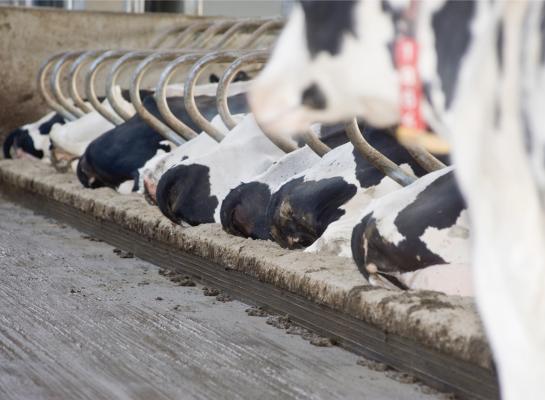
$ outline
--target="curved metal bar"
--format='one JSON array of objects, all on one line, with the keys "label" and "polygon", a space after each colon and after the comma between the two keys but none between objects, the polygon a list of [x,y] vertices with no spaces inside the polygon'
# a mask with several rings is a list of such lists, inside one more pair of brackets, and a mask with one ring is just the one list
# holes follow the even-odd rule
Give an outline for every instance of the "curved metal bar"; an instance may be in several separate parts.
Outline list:
[{"label": "curved metal bar", "polygon": [[150,49],[158,49],[165,41],[169,37],[175,34],[179,35],[175,38],[180,41],[185,41],[187,36],[189,36],[194,33],[196,28],[199,30],[203,23],[202,21],[196,21],[180,26],[173,27],[166,30],[159,34],[150,44]]},{"label": "curved metal bar", "polygon": [[97,56],[104,52],[104,50],[92,50],[84,53],[79,56],[72,64],[69,71],[68,76],[68,85],[70,96],[74,103],[74,108],[79,107],[80,112],[87,113],[93,111],[92,107],[87,103],[83,99],[80,94],[77,88],[77,81],[79,73],[85,64],[92,59]]},{"label": "curved metal bar", "polygon": [[159,110],[166,123],[176,132],[187,140],[190,140],[199,134],[180,120],[173,114],[166,100],[166,88],[177,68],[182,65],[185,64],[198,61],[202,56],[202,54],[185,54],[169,63],[162,73],[156,88],[155,99]]},{"label": "curved metal bar", "polygon": [[236,75],[242,68],[245,65],[251,63],[265,63],[268,59],[270,55],[270,52],[265,50],[258,50],[241,56],[228,66],[221,78],[216,93],[216,103],[220,116],[225,124],[229,129],[233,129],[237,124],[237,123],[230,112],[227,99],[228,95],[228,88]]},{"label": "curved metal bar", "polygon": [[59,103],[68,113],[72,114],[76,119],[84,115],[82,111],[72,105],[70,101],[65,97],[62,91],[60,80],[60,78],[69,61],[80,56],[84,52],[80,51],[73,51],[66,53],[56,61],[51,73],[49,83],[51,92]]},{"label": "curved metal bar", "polygon": [[346,134],[353,145],[360,153],[360,154],[379,170],[399,184],[403,186],[406,186],[414,182],[417,178],[413,174],[408,174],[400,168],[400,167],[370,145],[363,136],[358,126],[355,118],[345,124]]},{"label": "curved metal bar", "polygon": [[130,62],[135,60],[142,59],[154,52],[145,50],[143,51],[133,51],[124,55],[114,62],[114,63],[111,67],[107,77],[106,89],[107,93],[106,94],[109,102],[112,107],[119,115],[122,119],[126,121],[132,117],[132,115],[126,112],[126,110],[119,104],[114,92],[114,88],[117,84],[117,80],[124,67]]},{"label": "curved metal bar", "polygon": [[323,156],[331,150],[331,148],[323,142],[315,132],[310,128],[303,133],[303,138],[305,142],[315,153],[321,157]]},{"label": "curved metal bar", "polygon": [[267,21],[257,28],[246,41],[242,43],[242,45],[238,48],[243,49],[249,48],[254,45],[256,41],[260,38],[266,33],[273,30],[279,30],[283,28],[285,21],[282,19],[274,19]]},{"label": "curved metal bar", "polygon": [[137,67],[132,74],[130,92],[131,102],[140,116],[146,123],[159,132],[162,136],[178,145],[179,145],[185,142],[183,138],[174,132],[164,123],[147,111],[143,105],[142,100],[139,93],[141,81],[144,75],[155,61],[165,61],[180,55],[180,52],[164,51],[166,52],[155,53],[145,58]]},{"label": "curved metal bar", "polygon": [[198,21],[190,26],[176,37],[174,39],[174,46],[171,48],[180,48],[185,47],[192,38],[194,34],[200,31],[205,31],[213,23],[210,21]]},{"label": "curved metal bar", "polygon": [[62,52],[51,56],[43,62],[39,70],[37,77],[37,85],[40,93],[43,98],[48,105],[52,109],[61,115],[67,120],[74,120],[75,116],[70,113],[67,113],[65,109],[60,105],[48,91],[48,85],[46,85],[46,76],[51,67],[56,60],[61,57],[66,53]]},{"label": "curved metal bar", "polygon": [[218,21],[210,25],[192,45],[191,48],[200,49],[204,49],[212,40],[218,33],[223,32],[223,34],[228,33],[229,29],[237,22],[233,20],[221,20],[223,21]]},{"label": "curved metal bar", "polygon": [[420,144],[416,143],[412,144],[408,144],[401,142],[401,143],[420,166],[429,172],[432,172],[446,167],[446,165],[425,149],[425,147]]},{"label": "curved metal bar", "polygon": [[[229,109],[227,97],[229,92],[228,87],[238,72],[247,64],[265,63],[270,56],[270,52],[265,50],[253,51],[240,57],[228,66],[219,82],[217,91],[216,102],[219,113],[224,123],[229,129],[233,129],[237,124]],[[310,128],[302,135],[306,143],[318,156],[322,156],[331,150]],[[269,139],[279,147],[284,150],[286,149],[290,151],[295,150],[294,146],[288,145],[279,141],[276,136],[269,135],[265,132]]]},{"label": "curved metal bar", "polygon": [[202,130],[208,134],[218,142],[224,138],[224,134],[207,120],[199,111],[194,98],[195,86],[200,76],[207,66],[213,63],[224,62],[231,62],[243,54],[238,51],[216,51],[203,57],[196,63],[194,65],[189,72],[184,85],[184,104],[187,112],[192,119]]},{"label": "curved metal bar", "polygon": [[105,118],[117,126],[125,121],[124,120],[103,106],[98,99],[95,90],[95,81],[98,71],[103,67],[106,62],[121,56],[128,52],[125,50],[111,50],[106,52],[96,59],[90,66],[85,78],[85,86],[87,97],[89,101],[95,109],[98,112]]},{"label": "curved metal bar", "polygon": [[266,20],[262,19],[248,19],[236,23],[223,34],[222,39],[212,48],[218,50],[227,47],[228,43],[232,40],[235,35],[240,32],[251,27],[257,26],[258,27],[264,24]]}]

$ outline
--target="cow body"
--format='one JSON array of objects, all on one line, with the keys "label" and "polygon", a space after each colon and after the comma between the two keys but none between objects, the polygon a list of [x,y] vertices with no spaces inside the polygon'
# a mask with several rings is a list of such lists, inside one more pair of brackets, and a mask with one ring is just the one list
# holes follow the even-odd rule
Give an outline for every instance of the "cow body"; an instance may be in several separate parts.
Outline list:
[{"label": "cow body", "polygon": [[19,157],[30,157],[47,160],[50,152],[50,132],[57,127],[65,124],[64,118],[58,113],[51,112],[34,123],[25,125],[11,132],[4,141],[3,148],[4,158]]},{"label": "cow body", "polygon": [[[542,2],[460,2],[456,1],[416,2],[404,1],[303,2],[304,6],[297,6],[280,39],[271,61],[251,93],[251,101],[256,117],[266,129],[280,135],[287,135],[305,128],[311,122],[341,120],[356,114],[378,127],[400,122],[400,100],[399,77],[393,62],[393,47],[401,20],[408,18],[410,4],[417,4],[416,14],[413,18],[415,39],[419,46],[418,70],[424,88],[423,117],[432,130],[449,140],[458,181],[467,204],[472,227],[473,273],[476,298],[494,353],[502,386],[502,399],[539,398],[545,390],[545,269],[545,216],[542,199],[545,185],[543,160],[545,137],[542,109],[545,105],[544,6]],[[313,15],[332,15],[336,18],[319,18],[320,29],[329,33],[329,40],[316,33]],[[343,20],[332,10],[342,7],[341,16],[350,15]]]}]

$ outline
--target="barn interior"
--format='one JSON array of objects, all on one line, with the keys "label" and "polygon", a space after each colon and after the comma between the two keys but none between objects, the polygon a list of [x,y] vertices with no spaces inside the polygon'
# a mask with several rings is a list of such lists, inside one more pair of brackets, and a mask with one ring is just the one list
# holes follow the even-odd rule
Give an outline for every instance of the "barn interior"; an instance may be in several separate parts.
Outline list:
[{"label": "barn interior", "polygon": [[[0,392],[5,399],[102,398],[305,398],[494,399],[500,397],[493,358],[473,297],[428,289],[383,288],[369,282],[351,258],[324,252],[307,252],[304,248],[231,234],[218,220],[201,223],[176,223],[139,190],[83,186],[74,167],[82,154],[63,159],[64,153],[51,151],[51,157],[19,156],[9,150],[0,156],[0,316]],[[174,1],[134,0],[0,0],[0,141],[4,143],[11,133],[55,112],[69,125],[92,113],[115,129],[137,115],[173,149],[191,141],[193,135],[186,123],[165,100],[220,81],[211,98],[228,129],[243,125],[225,100],[223,111],[217,98],[238,89],[238,73],[243,70],[251,82],[262,71],[295,3],[290,0],[178,0]],[[198,111],[188,114],[204,132],[226,136],[210,117]],[[321,157],[333,148],[311,134],[300,141]],[[124,102],[118,99],[115,107],[107,105],[116,84],[126,93],[120,97],[135,108],[127,116],[120,112]],[[165,105],[152,115],[146,109],[144,90],[158,102],[161,86]],[[288,154],[300,145],[265,134],[269,141]]]}]

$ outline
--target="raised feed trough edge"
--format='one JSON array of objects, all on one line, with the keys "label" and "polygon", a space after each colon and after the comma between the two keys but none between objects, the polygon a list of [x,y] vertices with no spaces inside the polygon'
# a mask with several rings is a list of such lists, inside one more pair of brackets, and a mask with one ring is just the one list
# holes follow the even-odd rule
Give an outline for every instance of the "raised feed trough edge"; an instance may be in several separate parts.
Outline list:
[{"label": "raised feed trough edge", "polygon": [[224,291],[233,297],[281,314],[289,314],[290,318],[305,327],[336,340],[339,345],[353,352],[410,373],[438,390],[456,393],[460,398],[491,399],[499,398],[497,382],[490,351],[472,300],[433,292],[394,292],[367,286],[350,261],[342,258],[285,250],[270,242],[249,240],[227,235],[216,223],[188,228],[175,225],[162,216],[156,207],[149,206],[140,195],[120,195],[110,189],[83,189],[73,174],[60,174],[44,163],[18,160],[0,160],[0,193],[19,204],[73,226],[156,265],[188,275],[202,283]]}]

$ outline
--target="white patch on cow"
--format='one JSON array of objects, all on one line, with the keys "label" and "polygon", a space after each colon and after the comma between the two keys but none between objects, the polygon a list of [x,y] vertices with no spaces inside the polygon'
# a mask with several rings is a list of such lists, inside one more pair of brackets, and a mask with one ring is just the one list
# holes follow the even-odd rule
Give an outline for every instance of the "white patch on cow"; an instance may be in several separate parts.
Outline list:
[{"label": "white patch on cow", "polygon": [[[72,155],[78,157],[83,155],[88,145],[94,140],[109,130],[116,126],[113,124],[96,111],[91,111],[80,118],[62,125],[55,125],[50,133],[51,140],[56,148]],[[114,112],[107,99],[102,102],[103,106],[110,111]]]},{"label": "white patch on cow", "polygon": [[447,263],[455,263],[460,264],[469,263],[470,259],[470,252],[469,239],[470,235],[468,215],[467,210],[463,210],[457,220],[455,225],[442,229],[438,229],[434,227],[428,227],[420,238],[421,241],[425,243],[427,248],[432,252],[441,257]]},{"label": "white patch on cow", "polygon": [[472,281],[472,270],[470,265],[466,263],[459,263],[457,264],[449,264],[435,265],[412,272],[407,272],[398,274],[392,273],[398,280],[413,290],[428,290],[439,291],[449,295],[468,296],[474,296],[474,291]]},{"label": "white patch on cow", "polygon": [[254,182],[259,182],[267,184],[271,193],[277,190],[282,184],[291,179],[294,175],[306,170],[320,161],[320,157],[312,150],[308,146],[304,146],[285,155],[280,160],[276,161],[263,173],[254,177],[249,181]]},{"label": "white patch on cow", "polygon": [[117,189],[117,192],[121,194],[128,194],[132,193],[132,190],[134,186],[134,180],[128,180],[119,185]]},{"label": "white patch on cow", "polygon": [[372,212],[377,224],[377,229],[380,235],[393,244],[397,245],[406,238],[398,231],[395,224],[395,220],[400,212],[415,200],[419,194],[427,188],[433,181],[451,171],[452,171],[452,166],[426,175],[413,183],[397,192],[392,193],[372,202],[367,209],[363,212],[362,217]]}]

